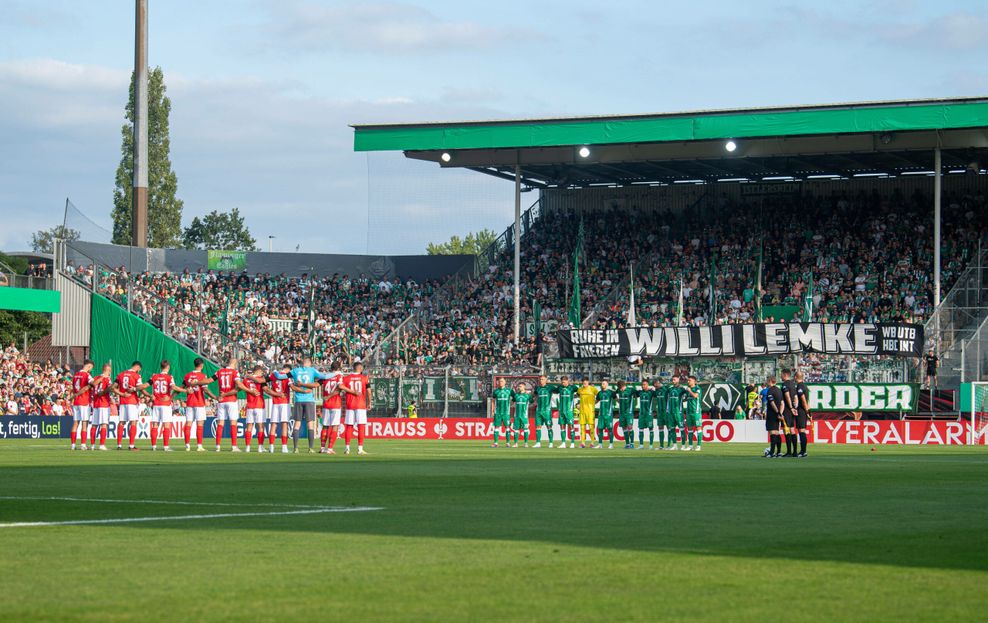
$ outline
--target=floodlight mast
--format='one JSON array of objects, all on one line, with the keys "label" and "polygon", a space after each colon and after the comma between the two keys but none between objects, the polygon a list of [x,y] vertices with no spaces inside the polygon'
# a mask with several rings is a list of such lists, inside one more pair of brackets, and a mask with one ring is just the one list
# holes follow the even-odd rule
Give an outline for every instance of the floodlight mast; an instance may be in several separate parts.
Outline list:
[{"label": "floodlight mast", "polygon": [[148,239],[148,89],[147,0],[135,0],[135,60],[134,64],[135,98],[133,137],[133,168],[131,245],[138,247],[147,247]]}]

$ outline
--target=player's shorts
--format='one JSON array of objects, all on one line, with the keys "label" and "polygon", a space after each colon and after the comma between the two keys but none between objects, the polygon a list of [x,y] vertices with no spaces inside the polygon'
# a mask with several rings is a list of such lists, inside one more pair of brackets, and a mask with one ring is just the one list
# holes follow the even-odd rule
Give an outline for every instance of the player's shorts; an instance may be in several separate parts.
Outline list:
[{"label": "player's shorts", "polygon": [[529,418],[526,413],[526,415],[517,416],[517,415],[513,417],[513,429],[519,431],[528,430],[530,425]]},{"label": "player's shorts", "polygon": [[316,417],[315,406],[315,402],[296,402],[292,414],[292,418],[297,422],[305,421],[308,422],[315,422]]},{"label": "player's shorts", "polygon": [[629,430],[633,427],[635,418],[633,412],[629,413],[625,413],[619,414],[619,423],[623,430]]},{"label": "player's shorts", "polygon": [[702,426],[702,413],[697,413],[695,414],[687,414],[685,417],[685,423],[688,428],[697,428]]},{"label": "player's shorts", "polygon": [[794,427],[796,418],[795,413],[791,410],[786,409],[783,413],[783,418],[786,425],[790,428]]},{"label": "player's shorts", "polygon": [[347,426],[360,425],[367,425],[367,409],[346,409],[345,422]]},{"label": "player's shorts", "polygon": [[511,425],[511,418],[510,413],[502,414],[495,412],[493,419],[493,426],[498,428],[502,427],[506,427]]},{"label": "player's shorts", "polygon": [[205,407],[193,406],[187,406],[185,409],[185,420],[187,423],[198,422],[204,422],[206,419],[206,411]]},{"label": "player's shorts", "polygon": [[780,420],[778,414],[766,414],[765,425],[767,432],[778,432]]},{"label": "player's shorts", "polygon": [[130,404],[122,404],[118,406],[119,416],[121,420],[128,422],[135,422],[139,420],[140,410],[140,405]]},{"label": "player's shorts", "polygon": [[87,422],[91,419],[90,406],[86,405],[79,406],[73,405],[72,410],[73,422]]},{"label": "player's shorts", "polygon": [[677,428],[683,428],[683,417],[682,413],[667,413],[665,417],[665,424],[667,428],[671,430]]},{"label": "player's shorts", "polygon": [[610,414],[603,414],[598,416],[596,420],[596,425],[598,429],[605,429],[609,430],[613,428],[613,424],[614,418],[612,413]]},{"label": "player's shorts", "polygon": [[809,417],[807,412],[802,409],[798,409],[796,417],[796,427],[801,430],[805,430],[808,426]]},{"label": "player's shorts", "polygon": [[638,426],[639,430],[647,430],[653,428],[656,418],[654,418],[651,412],[644,412],[639,411],[637,418]]},{"label": "player's shorts", "polygon": [[544,425],[548,426],[552,426],[552,415],[550,410],[541,411],[537,410],[535,414],[535,423],[538,428]]},{"label": "player's shorts", "polygon": [[595,414],[592,412],[588,413],[581,410],[579,414],[579,421],[580,425],[592,425],[595,420]]},{"label": "player's shorts", "polygon": [[246,410],[246,424],[263,424],[265,420],[265,412],[264,408],[252,408]]},{"label": "player's shorts", "polygon": [[322,408],[322,427],[335,426],[339,426],[341,423],[341,409],[330,409]]},{"label": "player's shorts", "polygon": [[290,404],[286,403],[272,403],[270,411],[269,420],[271,424],[285,423],[289,423],[291,413]]},{"label": "player's shorts", "polygon": [[109,407],[103,407],[99,408],[94,408],[91,417],[91,424],[96,426],[108,424],[110,411]]},{"label": "player's shorts", "polygon": [[574,414],[571,410],[562,409],[558,411],[558,424],[561,426],[572,426],[574,423]]},{"label": "player's shorts", "polygon": [[152,406],[152,422],[159,424],[170,424],[172,421],[172,406]]},{"label": "player's shorts", "polygon": [[217,404],[216,411],[216,419],[222,421],[228,420],[235,421],[239,419],[239,402],[221,402]]}]

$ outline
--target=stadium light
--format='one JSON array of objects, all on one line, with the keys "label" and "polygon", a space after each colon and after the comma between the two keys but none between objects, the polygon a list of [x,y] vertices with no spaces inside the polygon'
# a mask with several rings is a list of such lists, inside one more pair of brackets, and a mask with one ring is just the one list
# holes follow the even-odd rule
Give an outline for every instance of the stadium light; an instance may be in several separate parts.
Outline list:
[{"label": "stadium light", "polygon": [[734,152],[737,148],[737,144],[732,140],[728,140],[725,145],[725,149],[729,152]]},{"label": "stadium light", "polygon": [[443,152],[441,155],[441,160],[446,163],[450,162],[452,158],[451,154],[448,152]]},{"label": "stadium light", "polygon": [[578,151],[579,156],[582,158],[588,158],[590,155],[590,149],[586,146],[582,146]]}]

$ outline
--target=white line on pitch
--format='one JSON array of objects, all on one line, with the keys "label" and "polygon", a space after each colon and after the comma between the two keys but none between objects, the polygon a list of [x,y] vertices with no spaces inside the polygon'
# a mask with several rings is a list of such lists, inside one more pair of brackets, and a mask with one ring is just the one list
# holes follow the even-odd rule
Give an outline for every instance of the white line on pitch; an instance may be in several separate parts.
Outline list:
[{"label": "white line on pitch", "polygon": [[164,500],[109,499],[49,496],[0,496],[0,500],[60,501],[102,503],[147,504],[197,506],[232,507],[285,508],[316,509],[328,508],[326,506],[272,503],[235,503]]},{"label": "white line on pitch", "polygon": [[0,528],[37,527],[77,525],[108,524],[167,521],[194,520],[245,517],[298,515],[326,513],[363,512],[384,510],[380,507],[327,507],[304,510],[238,513],[206,514],[175,516],[164,516],[83,520],[74,520],[51,522],[28,522],[0,523]]}]

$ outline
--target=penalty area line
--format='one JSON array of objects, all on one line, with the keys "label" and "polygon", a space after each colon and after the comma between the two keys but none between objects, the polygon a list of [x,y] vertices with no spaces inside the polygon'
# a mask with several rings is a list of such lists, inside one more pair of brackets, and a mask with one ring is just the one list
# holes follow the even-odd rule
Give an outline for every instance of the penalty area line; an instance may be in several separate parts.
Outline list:
[{"label": "penalty area line", "polygon": [[107,503],[161,505],[197,506],[210,507],[267,508],[325,509],[330,507],[322,505],[304,505],[284,503],[240,503],[170,500],[134,499],[111,499],[58,496],[0,496],[0,500],[45,501],[63,501],[93,503]]},{"label": "penalty area line", "polygon": [[0,528],[42,527],[55,526],[115,524],[166,521],[199,520],[244,517],[299,515],[329,513],[367,512],[383,510],[383,507],[324,507],[301,510],[235,513],[201,514],[177,516],[162,516],[81,520],[51,521],[0,523]]}]

